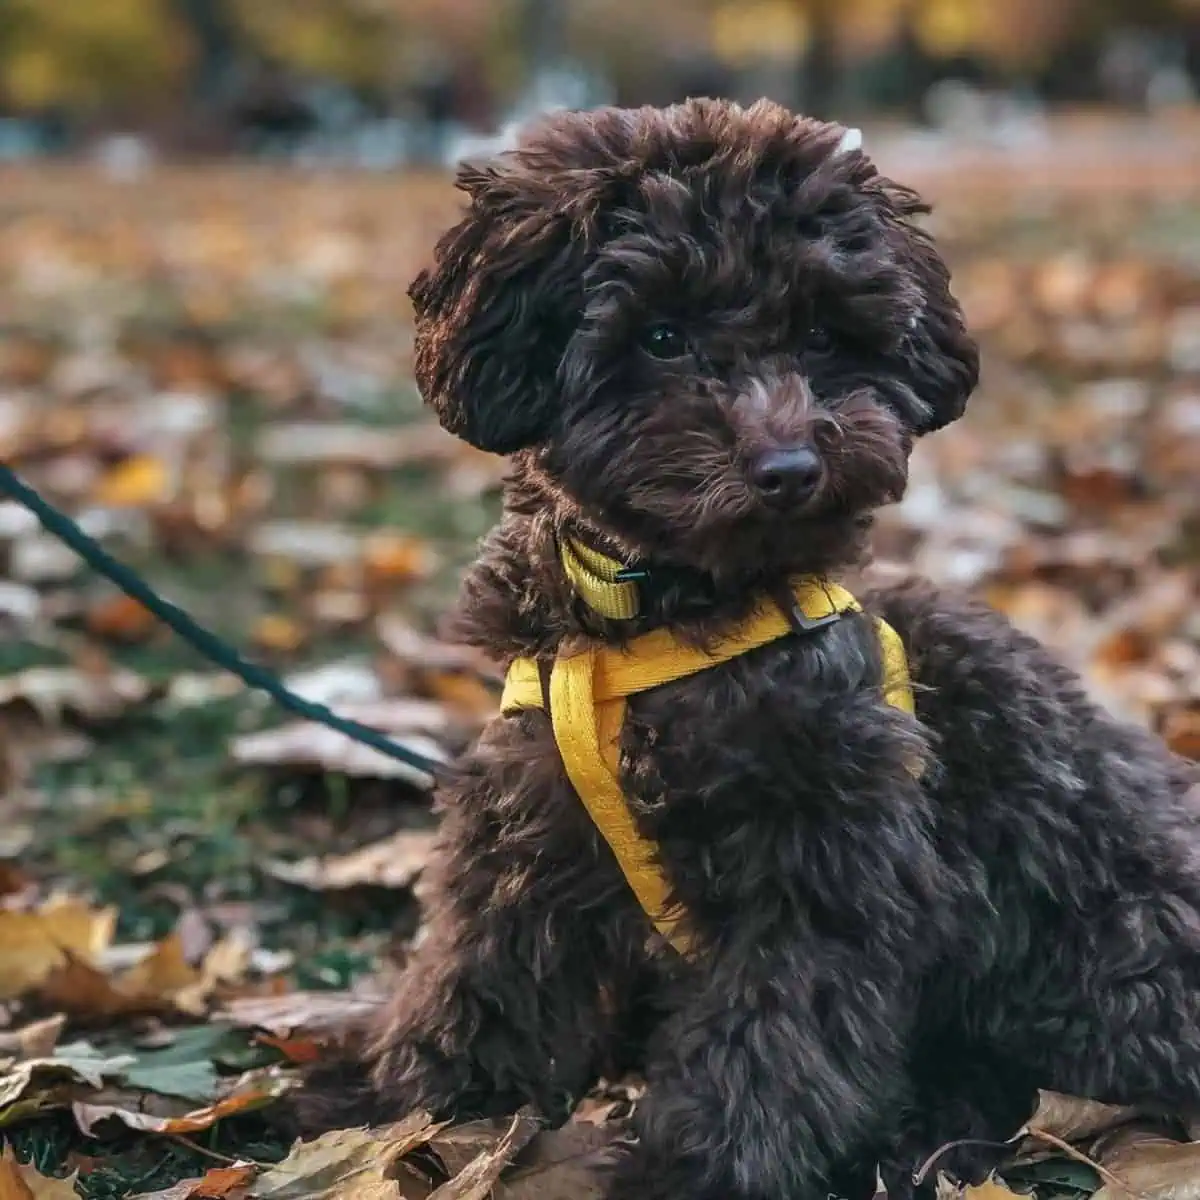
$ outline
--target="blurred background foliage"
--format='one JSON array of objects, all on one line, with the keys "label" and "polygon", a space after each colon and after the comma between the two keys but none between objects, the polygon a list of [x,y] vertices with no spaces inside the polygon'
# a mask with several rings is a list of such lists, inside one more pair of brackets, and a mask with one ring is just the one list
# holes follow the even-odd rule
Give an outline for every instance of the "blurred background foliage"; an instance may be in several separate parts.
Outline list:
[{"label": "blurred background foliage", "polygon": [[[446,146],[395,128],[395,121],[481,133],[548,101],[658,103],[701,92],[751,97],[765,92],[813,112],[893,112],[907,119],[938,123],[937,87],[949,79],[1016,96],[1027,105],[1107,102],[1144,110],[1189,103],[1200,80],[1200,0],[657,0],[652,5],[632,0],[105,0],[101,3],[0,0],[0,114],[7,131],[0,153],[59,150],[113,128],[153,135],[157,144],[178,152],[293,146],[298,138],[390,120],[392,158],[444,152]],[[376,129],[377,157],[388,140]]]}]

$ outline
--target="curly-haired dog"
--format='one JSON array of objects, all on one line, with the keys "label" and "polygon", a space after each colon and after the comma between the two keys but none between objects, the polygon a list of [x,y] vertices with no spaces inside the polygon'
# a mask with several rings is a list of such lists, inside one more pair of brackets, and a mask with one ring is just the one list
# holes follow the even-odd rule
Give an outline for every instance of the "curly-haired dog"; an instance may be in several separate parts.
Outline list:
[{"label": "curly-haired dog", "polygon": [[[612,1056],[642,1057],[649,1088],[636,1113],[636,1137],[611,1167],[610,1196],[632,1200],[762,1200],[870,1193],[878,1161],[901,1192],[917,1159],[953,1138],[1007,1137],[1028,1114],[1037,1086],[1116,1101],[1200,1101],[1200,810],[1187,765],[1089,703],[1075,678],[994,612],[916,583],[859,591],[860,613],[832,585],[864,562],[873,511],[902,495],[913,439],[960,416],[977,379],[977,355],[913,192],[882,178],[843,128],[794,117],[776,105],[692,101],[672,109],[559,114],[495,163],[459,174],[471,206],[414,286],[417,381],[447,428],[480,448],[515,455],[503,518],[465,580],[457,633],[524,669],[524,699],[492,723],[440,793],[445,818],[428,930],[366,1050],[357,1092],[310,1091],[308,1120],[394,1117],[421,1105],[442,1116],[510,1112],[527,1102],[558,1116]],[[624,817],[656,857],[630,871],[565,761],[577,731],[559,728],[558,673],[601,646],[610,666],[647,653],[647,632],[672,663],[713,652],[709,666],[627,694],[616,763]],[[896,700],[879,616],[901,637],[907,654],[916,715]],[[655,934],[639,884],[664,884],[680,954]],[[728,651],[767,612],[792,614],[790,632]],[[829,612],[808,612],[815,592],[835,597]]]}]

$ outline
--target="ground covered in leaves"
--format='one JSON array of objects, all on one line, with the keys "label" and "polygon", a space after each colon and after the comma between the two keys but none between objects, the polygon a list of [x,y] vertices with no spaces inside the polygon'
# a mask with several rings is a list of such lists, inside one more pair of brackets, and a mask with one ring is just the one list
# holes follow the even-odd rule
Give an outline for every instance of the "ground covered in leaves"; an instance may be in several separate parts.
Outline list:
[{"label": "ground covered in leaves", "polygon": [[[564,1131],[540,1132],[523,1113],[498,1124],[439,1129],[418,1113],[385,1130],[345,1131],[289,1153],[262,1115],[340,1019],[375,1003],[374,967],[400,957],[419,924],[420,873],[433,832],[424,777],[330,732],[289,722],[174,641],[139,607],[93,577],[14,503],[0,500],[0,1137],[0,1197],[161,1195],[549,1200],[593,1194],[582,1157],[616,1135],[638,1096],[636,1080],[599,1088]],[[0,196],[0,454],[173,599],[283,673],[293,687],[429,752],[453,754],[493,711],[499,689],[492,665],[436,641],[432,631],[474,542],[495,516],[500,464],[457,445],[423,417],[410,380],[406,285],[455,206],[444,179],[308,179],[244,170],[167,171],[124,185],[75,168],[6,176]],[[1194,203],[1135,195],[958,196],[942,183],[945,208],[936,220],[987,353],[986,378],[970,418],[918,449],[909,496],[881,524],[879,550],[945,582],[977,590],[1058,649],[1107,705],[1159,731],[1178,752],[1200,759],[1200,225]],[[1200,1185],[1200,1150],[1188,1126],[1046,1097],[1004,1181],[1048,1196]]]}]

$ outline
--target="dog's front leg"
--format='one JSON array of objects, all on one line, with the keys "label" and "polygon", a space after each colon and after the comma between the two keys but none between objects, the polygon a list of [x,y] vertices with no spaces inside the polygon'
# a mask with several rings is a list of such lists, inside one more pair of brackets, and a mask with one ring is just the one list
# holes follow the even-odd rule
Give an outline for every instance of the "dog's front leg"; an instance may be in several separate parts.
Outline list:
[{"label": "dog's front leg", "polygon": [[637,935],[643,920],[613,864],[600,851],[597,833],[565,781],[548,729],[539,715],[496,724],[461,762],[459,781],[444,790],[439,852],[433,865],[425,936],[407,964],[359,1059],[316,1075],[300,1101],[300,1128],[395,1119],[421,1107],[441,1118],[506,1114],[531,1103],[549,1117],[566,1115],[568,1100],[590,1082],[592,1067],[609,1033],[602,994],[621,994],[645,939]]},{"label": "dog's front leg", "polygon": [[664,1028],[652,1051],[646,1096],[636,1115],[636,1143],[614,1167],[608,1195],[614,1200],[821,1200],[859,1165],[873,1182],[873,1153],[895,1099],[887,1090],[899,1085],[907,1012],[894,959],[882,970],[867,954],[847,952],[832,959],[806,938],[806,944],[742,946],[707,973],[706,981]]}]

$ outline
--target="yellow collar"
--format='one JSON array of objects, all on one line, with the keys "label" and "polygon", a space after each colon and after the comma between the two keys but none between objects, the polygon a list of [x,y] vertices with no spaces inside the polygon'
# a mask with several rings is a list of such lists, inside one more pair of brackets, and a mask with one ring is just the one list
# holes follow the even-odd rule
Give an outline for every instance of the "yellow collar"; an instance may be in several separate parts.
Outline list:
[{"label": "yellow collar", "polygon": [[[664,628],[634,638],[623,651],[598,645],[559,655],[551,668],[548,691],[552,727],[566,773],[601,835],[605,838],[636,897],[661,935],[684,954],[690,945],[681,923],[684,914],[670,903],[670,886],[660,865],[655,844],[641,834],[620,788],[618,754],[627,696],[695,674],[794,631],[793,621],[774,604],[764,604],[750,619],[706,652],[682,643]],[[897,633],[881,619],[876,621],[885,676],[883,694],[888,703],[912,714],[914,707],[905,649]],[[862,609],[851,594],[837,585],[814,579],[800,579],[793,587],[797,609],[811,622]],[[545,706],[539,663],[530,658],[515,659],[508,672],[501,702],[503,714]]]},{"label": "yellow collar", "polygon": [[600,615],[612,620],[628,620],[637,615],[640,607],[639,589],[636,582],[621,577],[629,572],[624,564],[603,554],[572,538],[562,537],[559,546],[560,562],[567,577],[576,593],[586,604]]}]

